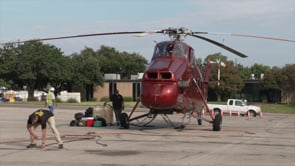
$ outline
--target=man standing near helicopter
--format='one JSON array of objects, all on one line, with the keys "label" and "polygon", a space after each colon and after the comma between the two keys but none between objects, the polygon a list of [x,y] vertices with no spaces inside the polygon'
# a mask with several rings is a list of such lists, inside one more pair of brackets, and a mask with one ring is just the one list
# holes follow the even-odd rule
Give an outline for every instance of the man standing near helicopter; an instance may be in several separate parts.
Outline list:
[{"label": "man standing near helicopter", "polygon": [[45,103],[45,107],[49,106],[48,107],[48,108],[50,111],[50,112],[54,113],[54,108],[56,104],[55,96],[54,94],[55,88],[53,87],[51,87],[46,97]]},{"label": "man standing near helicopter", "polygon": [[119,95],[119,91],[117,89],[114,94],[111,96],[112,106],[115,113],[117,125],[118,127],[120,124],[120,115],[122,112],[123,109],[124,111],[124,104],[123,97],[120,93]]}]

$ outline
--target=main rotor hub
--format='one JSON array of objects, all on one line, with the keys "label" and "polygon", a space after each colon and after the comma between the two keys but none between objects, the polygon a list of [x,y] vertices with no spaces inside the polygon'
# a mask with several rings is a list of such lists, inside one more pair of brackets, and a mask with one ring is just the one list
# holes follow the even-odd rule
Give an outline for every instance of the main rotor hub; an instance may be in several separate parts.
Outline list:
[{"label": "main rotor hub", "polygon": [[192,33],[192,31],[187,29],[187,28],[182,27],[180,28],[171,28],[170,26],[170,28],[163,30],[164,35],[165,34],[168,34],[171,40],[175,40],[180,41],[184,40],[184,39],[187,35],[191,35]]}]

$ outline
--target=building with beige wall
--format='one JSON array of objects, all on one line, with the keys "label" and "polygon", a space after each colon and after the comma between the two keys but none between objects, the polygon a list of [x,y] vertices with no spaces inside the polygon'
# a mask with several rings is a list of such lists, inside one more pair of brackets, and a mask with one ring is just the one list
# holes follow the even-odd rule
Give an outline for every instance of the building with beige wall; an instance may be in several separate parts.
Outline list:
[{"label": "building with beige wall", "polygon": [[134,101],[136,101],[138,97],[140,97],[141,88],[141,84],[140,80],[125,80],[127,81],[119,80],[110,80],[112,81],[108,81],[104,82],[103,86],[97,86],[95,89],[93,96],[94,97],[99,101],[100,101],[103,99],[108,98],[114,93],[116,89],[118,89],[120,94],[125,98],[128,97],[132,99]]}]

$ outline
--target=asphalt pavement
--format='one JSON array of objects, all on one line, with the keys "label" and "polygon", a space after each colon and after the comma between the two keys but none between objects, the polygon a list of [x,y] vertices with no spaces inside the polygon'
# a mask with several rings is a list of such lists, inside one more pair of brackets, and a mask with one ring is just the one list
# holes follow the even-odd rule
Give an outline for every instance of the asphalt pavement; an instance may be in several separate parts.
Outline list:
[{"label": "asphalt pavement", "polygon": [[[35,110],[42,107],[42,105],[13,105],[0,103],[0,165],[7,166],[32,166],[36,165],[41,166],[60,165],[71,166],[94,165],[115,166],[119,165],[128,166],[170,165],[169,166],[189,165],[194,166],[198,165],[207,166],[234,166],[238,165],[245,166],[253,165],[258,166],[290,166],[295,164],[295,115],[285,114],[276,114],[264,113],[263,118],[233,117],[224,116],[221,131],[217,132],[212,131],[212,125],[204,121],[202,126],[197,125],[196,119],[185,117],[181,114],[168,115],[170,121],[176,126],[183,121],[187,124],[185,129],[176,129],[169,123],[167,123],[167,118],[161,116],[157,116],[154,121],[144,128],[141,121],[134,121],[129,129],[121,129],[117,126],[97,127],[69,127],[70,121],[74,119],[74,114],[78,112],[84,112],[87,106],[64,106],[58,107],[55,111],[56,126],[62,136],[64,143],[64,149],[59,150],[50,128],[47,128],[47,133],[46,150],[41,150],[40,148],[28,149],[26,147],[29,143],[29,135],[26,129],[26,125],[27,117]],[[41,129],[37,128],[37,133],[41,138]],[[135,116],[143,112],[135,112]],[[151,119],[142,119],[146,122]],[[39,146],[41,141],[38,140]]]}]

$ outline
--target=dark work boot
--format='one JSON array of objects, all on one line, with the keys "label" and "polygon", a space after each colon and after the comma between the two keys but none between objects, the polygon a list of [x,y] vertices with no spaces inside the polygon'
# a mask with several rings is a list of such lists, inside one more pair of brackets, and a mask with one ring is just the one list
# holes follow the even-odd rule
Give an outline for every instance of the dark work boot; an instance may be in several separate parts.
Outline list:
[{"label": "dark work boot", "polygon": [[36,148],[37,147],[36,144],[30,144],[25,147],[29,148]]},{"label": "dark work boot", "polygon": [[63,144],[59,144],[59,149],[64,149]]}]

